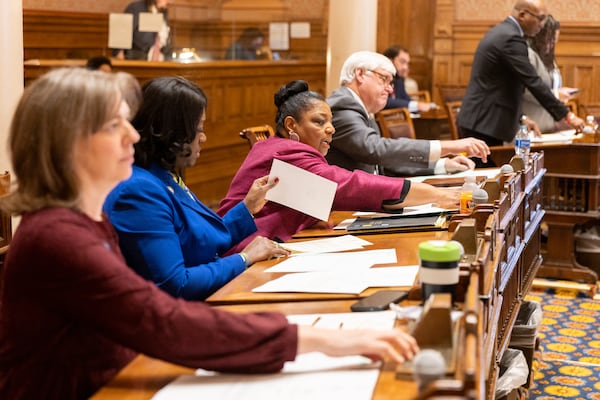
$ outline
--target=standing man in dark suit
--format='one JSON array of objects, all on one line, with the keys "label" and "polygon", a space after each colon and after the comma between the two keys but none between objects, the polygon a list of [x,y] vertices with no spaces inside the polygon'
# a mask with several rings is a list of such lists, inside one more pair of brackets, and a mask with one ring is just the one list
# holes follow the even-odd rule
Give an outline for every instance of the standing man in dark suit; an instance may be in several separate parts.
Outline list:
[{"label": "standing man in dark suit", "polygon": [[[170,30],[167,12],[167,6],[171,0],[137,0],[128,4],[123,13],[129,13],[133,15],[133,29],[132,48],[125,50],[114,50],[113,54],[118,59],[144,60],[151,61],[162,61],[171,59],[171,39]],[[148,32],[139,30],[139,19],[141,13],[151,13],[155,14],[160,13],[163,15],[163,23],[160,32]]]},{"label": "standing man in dark suit", "polygon": [[[458,117],[458,126],[462,137],[474,137],[484,140],[489,146],[500,145],[513,140],[521,119],[521,106],[524,89],[527,88],[552,116],[557,121],[564,119],[571,127],[582,128],[583,120],[572,114],[542,81],[528,59],[528,47],[524,36],[535,36],[543,26],[547,17],[547,11],[543,0],[517,0],[513,8],[510,16],[490,30],[479,43],[474,56],[469,84]],[[532,119],[524,119],[530,129],[539,135],[539,129]]]}]

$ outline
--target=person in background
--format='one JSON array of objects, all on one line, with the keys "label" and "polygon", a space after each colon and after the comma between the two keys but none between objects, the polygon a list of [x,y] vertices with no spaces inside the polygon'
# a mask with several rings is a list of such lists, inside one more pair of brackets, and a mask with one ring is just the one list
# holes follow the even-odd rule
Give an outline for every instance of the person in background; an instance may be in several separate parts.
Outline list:
[{"label": "person in background", "polygon": [[9,142],[12,166],[19,184],[9,195],[0,199],[2,210],[23,215],[6,256],[0,293],[0,399],[80,399],[90,397],[139,353],[188,367],[236,373],[273,373],[301,353],[319,351],[331,356],[360,355],[402,363],[418,351],[417,341],[399,329],[377,330],[353,330],[325,329],[289,323],[284,315],[276,313],[233,314],[213,308],[202,302],[175,299],[141,277],[127,266],[120,251],[116,234],[101,208],[108,193],[132,172],[134,145],[140,136],[128,122],[129,112],[114,75],[80,68],[63,68],[50,71],[27,87],[16,108],[10,129]]},{"label": "person in background", "polygon": [[224,58],[228,60],[255,60],[259,58],[259,50],[263,47],[265,36],[260,29],[253,27],[248,27],[243,30],[239,37],[226,51]]},{"label": "person in background", "polygon": [[267,177],[256,179],[248,189],[247,193],[223,219],[205,205],[186,187],[181,177],[182,171],[196,164],[202,145],[207,139],[204,130],[207,100],[202,90],[193,83],[181,77],[163,77],[151,80],[143,87],[143,102],[132,123],[142,138],[135,146],[135,164],[131,178],[119,184],[107,197],[104,209],[118,233],[121,249],[129,265],[144,278],[151,280],[172,296],[188,299],[203,300],[255,262],[288,253],[276,243],[263,237],[256,237],[236,254],[221,257],[229,249],[257,230],[253,215],[259,212],[266,201],[263,196],[274,183],[267,183]]},{"label": "person in background", "polygon": [[[167,7],[171,0],[138,0],[130,3],[123,12],[133,14],[133,32],[132,49],[116,50],[114,52],[115,57],[119,59],[157,61],[170,60],[172,52],[170,30],[168,18]],[[139,19],[140,13],[159,13],[163,15],[163,23],[160,32],[143,32],[139,30]]]},{"label": "person in background", "polygon": [[[524,36],[536,36],[547,20],[547,10],[543,0],[516,0],[510,15],[503,21],[489,30],[479,43],[474,56],[469,83],[457,119],[457,124],[461,136],[479,138],[491,146],[504,144],[513,140],[521,120],[537,135],[541,134],[533,118],[522,119],[522,99],[524,89],[527,88],[556,121],[564,120],[568,125],[578,129],[583,126],[583,120],[568,110],[564,104],[554,96],[551,90],[541,79],[529,61],[527,43]],[[496,166],[492,163],[481,163],[477,166]]]},{"label": "person in background", "polygon": [[[333,122],[336,132],[326,158],[330,164],[340,166],[349,170],[359,169],[372,173],[391,173],[395,175],[411,175],[444,174],[473,169],[475,164],[467,157],[459,154],[486,159],[490,149],[483,141],[471,138],[456,140],[418,140],[406,138],[391,139],[382,137],[373,115],[383,109],[393,89],[393,80],[396,70],[390,59],[381,54],[368,51],[359,51],[349,56],[343,64],[340,79],[341,86],[326,99],[333,113]],[[457,155],[448,159],[441,156]]]},{"label": "person in background", "polygon": [[[529,60],[544,83],[546,85],[551,88],[555,96],[559,98],[563,103],[573,98],[572,94],[575,89],[562,86],[562,77],[555,59],[555,46],[558,39],[560,27],[560,23],[549,15],[543,27],[536,36],[527,38],[529,46],[528,51]],[[556,132],[562,130],[571,128],[564,120],[555,121],[551,114],[542,106],[527,88],[523,95],[523,104],[522,109],[523,113],[534,120],[542,133]]]},{"label": "person in background", "polygon": [[106,72],[112,72],[112,68],[113,68],[111,60],[107,57],[103,56],[96,56],[88,59],[86,63],[86,68],[92,70],[100,70]]},{"label": "person in background", "polygon": [[393,81],[393,91],[386,102],[385,109],[402,107],[403,108],[408,108],[410,112],[414,113],[423,112],[428,112],[431,108],[431,103],[423,102],[412,100],[405,87],[405,82],[408,77],[410,61],[410,55],[408,50],[398,45],[394,45],[384,50],[383,54],[391,60],[396,70]]},{"label": "person in background", "polygon": [[[450,189],[433,187],[427,184],[391,177],[372,175],[360,170],[350,171],[327,163],[325,156],[328,152],[335,130],[332,124],[331,110],[323,97],[309,89],[306,81],[296,80],[282,86],[275,96],[275,104],[278,108],[276,116],[276,136],[255,143],[233,179],[227,194],[221,203],[218,213],[223,215],[235,207],[243,198],[244,194],[258,177],[269,173],[274,159],[283,161],[338,183],[332,209],[337,210],[387,211],[404,207],[434,202],[442,207],[455,208],[459,198],[459,191]],[[276,203],[267,203],[263,209],[254,216],[259,234],[275,239],[286,241],[295,233],[317,223],[317,219]],[[233,249],[237,251],[252,238],[248,238]]]}]

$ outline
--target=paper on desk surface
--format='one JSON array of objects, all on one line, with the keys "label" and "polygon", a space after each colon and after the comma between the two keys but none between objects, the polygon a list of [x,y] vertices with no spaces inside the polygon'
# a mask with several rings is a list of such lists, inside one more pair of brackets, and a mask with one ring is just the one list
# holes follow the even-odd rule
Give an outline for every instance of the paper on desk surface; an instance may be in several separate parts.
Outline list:
[{"label": "paper on desk surface", "polygon": [[317,175],[274,158],[271,170],[269,175],[270,179],[278,177],[280,182],[272,189],[267,192],[266,196],[267,200],[275,202],[291,208],[324,221],[328,220],[331,210],[333,201],[337,187],[337,183],[321,177]]},{"label": "paper on desk surface", "polygon": [[282,243],[281,246],[291,251],[307,253],[325,253],[360,249],[367,245],[372,245],[372,243],[352,235],[345,235],[341,236],[333,237],[322,239],[318,239],[302,241],[298,242]]},{"label": "paper on desk surface", "polygon": [[573,139],[576,134],[576,130],[572,129],[573,130],[568,130],[560,131],[555,133],[551,133],[543,134],[542,137],[532,137],[531,140],[532,143],[560,142],[569,142]]},{"label": "paper on desk surface", "polygon": [[392,287],[401,286],[412,287],[418,271],[418,266],[397,266],[395,267],[362,268],[338,269],[325,271],[311,272],[289,273],[253,289],[252,292],[269,293],[283,292],[357,294],[370,287]]},{"label": "paper on desk surface", "polygon": [[323,271],[328,271],[332,272],[337,270],[346,271],[350,269],[367,269],[376,264],[382,264],[397,263],[397,258],[395,249],[380,249],[378,250],[371,250],[354,252],[317,254],[313,253],[299,255],[294,257],[290,257],[265,270],[265,272],[300,272]]},{"label": "paper on desk surface", "polygon": [[423,176],[408,177],[406,178],[413,182],[421,182],[427,179],[438,179],[453,178],[464,177],[469,175],[480,176],[485,176],[489,179],[497,176],[500,172],[500,168],[481,168],[483,169],[468,170],[450,174],[429,175]]},{"label": "paper on desk surface", "polygon": [[[294,399],[328,400],[340,398],[351,400],[370,400],[379,374],[378,363],[372,363],[369,359],[360,356],[338,357],[330,357],[317,352],[298,355],[295,361],[287,362],[280,373],[256,375],[220,374],[199,370],[193,375],[183,375],[159,391],[152,399],[157,400],[218,399],[227,400],[256,399],[267,400]],[[391,328],[395,320],[395,314],[392,310],[382,312],[358,313],[310,314],[288,316],[288,320],[293,323],[336,329],[352,329],[369,327],[375,329]]]}]

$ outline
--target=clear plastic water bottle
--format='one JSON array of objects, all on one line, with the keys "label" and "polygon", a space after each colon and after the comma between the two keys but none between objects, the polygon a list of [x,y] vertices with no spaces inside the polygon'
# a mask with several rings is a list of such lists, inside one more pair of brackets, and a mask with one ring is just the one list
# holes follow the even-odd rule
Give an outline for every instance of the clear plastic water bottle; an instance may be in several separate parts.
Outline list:
[{"label": "clear plastic water bottle", "polygon": [[516,134],[515,139],[515,154],[521,156],[525,164],[527,164],[530,150],[531,143],[530,138],[529,131],[526,125],[522,124]]},{"label": "clear plastic water bottle", "polygon": [[459,210],[461,214],[470,214],[474,207],[474,204],[472,199],[473,191],[478,188],[476,181],[476,177],[473,175],[466,175],[464,183],[461,188],[460,197],[460,206]]}]

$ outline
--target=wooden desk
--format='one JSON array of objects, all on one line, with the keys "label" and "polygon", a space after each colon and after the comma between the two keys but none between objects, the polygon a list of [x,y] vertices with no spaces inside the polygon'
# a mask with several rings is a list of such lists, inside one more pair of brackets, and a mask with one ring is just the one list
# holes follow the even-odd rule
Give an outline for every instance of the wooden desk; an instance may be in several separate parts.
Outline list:
[{"label": "wooden desk", "polygon": [[449,140],[451,137],[449,122],[446,111],[442,108],[437,108],[429,111],[421,113],[419,117],[412,118],[414,128],[417,139]]},{"label": "wooden desk", "polygon": [[[304,293],[255,293],[251,290],[271,280],[284,275],[283,273],[266,273],[264,270],[282,260],[270,260],[257,263],[235,278],[208,298],[207,302],[214,305],[277,302],[309,301],[324,300],[358,299],[369,295],[379,289],[375,288],[367,289],[358,295],[350,294]],[[426,240],[447,238],[447,231],[437,231],[433,232],[424,232],[377,235],[369,235],[362,238],[374,244],[363,249],[368,250],[392,248],[396,249],[397,262],[392,265],[415,265],[419,263],[417,248],[419,243]]]},{"label": "wooden desk", "polygon": [[[542,158],[535,168],[531,166],[523,173],[508,177],[500,186],[504,189],[494,204],[494,210],[482,230],[477,233],[478,246],[475,258],[460,265],[468,271],[465,295],[462,307],[464,314],[459,323],[457,338],[459,356],[455,374],[447,379],[436,381],[427,393],[419,398],[430,398],[444,396],[455,399],[493,399],[500,360],[510,340],[510,332],[514,324],[520,303],[530,287],[536,271],[541,261],[539,256],[540,238],[539,228],[543,212],[539,207],[541,182],[544,171]],[[181,374],[190,374],[192,370],[142,356],[139,356],[94,396],[93,400],[122,399],[149,399],[163,386]],[[309,295],[296,294],[296,301],[283,303],[239,304],[218,307],[233,312],[264,311],[279,311],[289,314],[335,312],[346,312],[356,298],[317,301]],[[396,379],[395,366],[387,362],[382,368],[373,396],[373,400],[411,399],[418,395],[414,382]],[[441,232],[422,232],[414,234],[401,234],[370,236],[379,248],[387,247],[402,248],[402,252],[398,252],[399,264],[409,259],[416,260],[416,249],[405,245],[420,241],[431,235],[441,235]],[[243,274],[247,279],[226,286],[250,288],[252,279],[264,280],[260,278],[250,278],[266,267],[257,265]],[[242,293],[239,298],[230,289],[221,296],[232,302],[248,303],[249,293]]]},{"label": "wooden desk", "polygon": [[[595,284],[598,279],[597,273],[578,263],[575,258],[574,233],[575,226],[600,219],[600,144],[578,143],[534,143],[531,151],[543,151],[545,156],[545,164],[547,171],[543,181],[543,204],[545,211],[544,221],[548,226],[548,239],[544,255],[543,265],[538,272],[538,276],[572,280]],[[491,147],[491,158],[498,166],[507,163],[514,154],[514,148],[510,146]]]},{"label": "wooden desk", "polygon": [[[179,376],[185,374],[193,374],[194,370],[179,366],[143,355],[139,355],[102,389],[90,399],[95,400],[148,400],[160,389]],[[232,312],[278,311],[288,314],[343,312],[350,312],[349,308],[353,301],[337,301],[265,304],[222,306],[218,308]],[[382,367],[372,400],[413,399],[417,393],[416,384],[411,380],[395,380],[395,364],[387,363]]]}]

